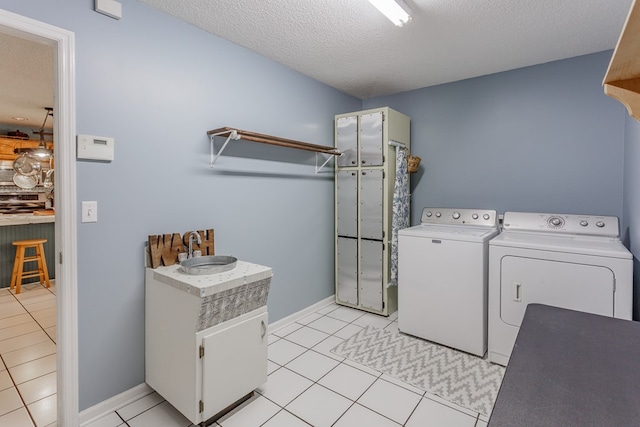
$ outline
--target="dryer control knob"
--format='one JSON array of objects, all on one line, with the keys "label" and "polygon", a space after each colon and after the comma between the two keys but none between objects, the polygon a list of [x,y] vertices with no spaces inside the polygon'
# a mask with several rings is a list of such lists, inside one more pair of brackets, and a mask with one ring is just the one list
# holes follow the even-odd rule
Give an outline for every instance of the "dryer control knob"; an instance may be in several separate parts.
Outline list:
[{"label": "dryer control knob", "polygon": [[580,223],[580,225],[584,227],[588,226],[588,221],[584,220],[581,220]]},{"label": "dryer control knob", "polygon": [[452,218],[457,220],[458,219],[459,219],[461,215],[460,214],[459,212],[453,212],[452,217]]},{"label": "dryer control knob", "polygon": [[473,219],[476,220],[477,220],[479,216],[478,215],[477,213],[474,213],[472,216]]},{"label": "dryer control knob", "polygon": [[596,224],[597,227],[602,228],[606,225],[605,224],[603,221],[598,221]]},{"label": "dryer control knob", "polygon": [[488,220],[490,219],[490,215],[488,214],[484,214],[483,217],[484,220]]},{"label": "dryer control knob", "polygon": [[441,217],[441,213],[440,212],[436,212],[435,215],[438,219],[439,218]]},{"label": "dryer control knob", "polygon": [[431,211],[427,211],[425,215],[428,217],[431,217],[432,216],[432,212]]}]

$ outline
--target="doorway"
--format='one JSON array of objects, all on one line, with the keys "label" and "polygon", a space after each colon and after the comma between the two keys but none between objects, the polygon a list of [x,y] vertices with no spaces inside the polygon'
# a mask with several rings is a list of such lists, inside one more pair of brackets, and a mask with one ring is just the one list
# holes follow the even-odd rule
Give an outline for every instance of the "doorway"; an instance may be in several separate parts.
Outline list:
[{"label": "doorway", "polygon": [[55,260],[57,328],[57,417],[58,425],[78,427],[78,354],[77,331],[77,287],[76,176],[75,153],[75,66],[74,62],[75,52],[74,34],[69,31],[0,9],[0,32],[51,46],[54,52],[54,103],[53,108],[56,114],[53,136],[56,145],[54,151],[56,170],[54,177],[55,199],[56,212],[55,231]]}]

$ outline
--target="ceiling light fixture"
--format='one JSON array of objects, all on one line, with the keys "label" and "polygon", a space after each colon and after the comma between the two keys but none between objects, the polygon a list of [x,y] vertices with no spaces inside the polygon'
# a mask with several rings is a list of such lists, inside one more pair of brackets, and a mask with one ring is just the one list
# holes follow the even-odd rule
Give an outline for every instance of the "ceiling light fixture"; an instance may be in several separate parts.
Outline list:
[{"label": "ceiling light fixture", "polygon": [[40,142],[38,148],[30,152],[31,155],[35,156],[40,159],[51,159],[53,155],[52,150],[47,149],[44,139],[44,135],[52,135],[52,133],[46,133],[44,127],[49,116],[53,116],[53,108],[49,107],[45,107],[46,113],[44,121],[39,131],[34,131],[35,134],[39,134],[40,138]]},{"label": "ceiling light fixture", "polygon": [[402,0],[368,0],[373,5],[390,20],[397,26],[401,27],[411,19],[411,17],[408,12],[409,9]]}]

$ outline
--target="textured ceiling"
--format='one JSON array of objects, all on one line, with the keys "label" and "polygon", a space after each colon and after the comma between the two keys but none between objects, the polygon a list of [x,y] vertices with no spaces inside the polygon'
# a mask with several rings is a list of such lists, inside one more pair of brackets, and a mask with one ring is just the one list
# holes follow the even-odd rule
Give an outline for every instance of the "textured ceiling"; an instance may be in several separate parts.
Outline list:
[{"label": "textured ceiling", "polygon": [[140,1],[267,57],[337,89],[362,99],[395,93],[601,51],[614,48],[633,0],[406,0],[413,13],[413,19],[403,27],[397,28],[366,0],[140,0]]},{"label": "textured ceiling", "polygon": [[[0,93],[0,124],[16,125],[16,129],[25,126],[40,129],[46,116],[45,107],[53,107],[53,72],[53,48],[47,45],[24,39],[0,32]],[[49,117],[44,128],[51,129],[54,121]],[[28,118],[27,122],[19,122],[11,117],[19,117]],[[29,135],[33,138],[39,138],[39,136]]]},{"label": "textured ceiling", "polygon": [[[633,0],[410,0],[406,2],[413,12],[413,19],[402,28],[395,27],[366,0],[138,0],[265,56],[348,94],[364,99],[381,96],[614,48]],[[44,120],[44,108],[53,104],[53,49],[43,44],[0,33],[0,124],[19,124],[10,117],[20,116],[30,118],[26,125],[39,128]],[[125,1],[122,19],[127,20]],[[50,128],[54,120],[48,119],[46,128]]]}]

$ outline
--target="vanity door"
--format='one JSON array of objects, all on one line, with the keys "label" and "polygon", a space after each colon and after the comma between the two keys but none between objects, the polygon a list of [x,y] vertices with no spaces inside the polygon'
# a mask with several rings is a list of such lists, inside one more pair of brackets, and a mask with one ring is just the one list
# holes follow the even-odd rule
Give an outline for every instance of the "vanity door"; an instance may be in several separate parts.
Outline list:
[{"label": "vanity door", "polygon": [[207,420],[260,386],[267,381],[267,337],[268,313],[264,312],[237,323],[230,320],[231,326],[221,329],[216,329],[214,333],[204,336],[202,342],[204,349],[202,376],[202,422]]}]

